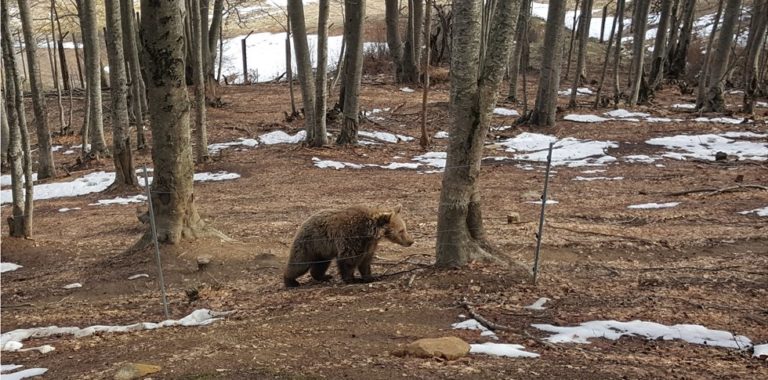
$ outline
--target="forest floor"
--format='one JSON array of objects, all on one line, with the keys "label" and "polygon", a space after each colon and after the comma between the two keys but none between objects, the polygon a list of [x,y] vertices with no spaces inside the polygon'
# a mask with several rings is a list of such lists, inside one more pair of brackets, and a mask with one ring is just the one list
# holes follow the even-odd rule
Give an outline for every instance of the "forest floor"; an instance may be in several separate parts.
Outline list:
[{"label": "forest floor", "polygon": [[[432,378],[630,378],[635,379],[768,378],[768,363],[744,350],[634,337],[611,340],[594,337],[589,344],[550,344],[543,341],[549,334],[530,326],[538,322],[568,327],[592,320],[647,321],[668,325],[695,324],[748,337],[755,344],[768,343],[768,218],[738,213],[768,206],[768,192],[755,189],[673,195],[669,193],[706,188],[720,189],[739,184],[768,184],[766,161],[658,158],[654,163],[626,162],[629,155],[660,156],[667,148],[644,143],[650,138],[740,131],[757,133],[747,141],[766,144],[766,108],[760,108],[755,122],[735,125],[690,120],[699,116],[670,106],[691,100],[672,87],[659,94],[652,105],[633,110],[686,121],[672,123],[612,120],[590,124],[561,121],[551,130],[515,127],[493,132],[485,156],[512,155],[498,149],[503,141],[524,132],[619,143],[605,152],[618,161],[595,167],[556,166],[550,182],[550,198],[560,202],[547,207],[540,281],[535,287],[525,270],[480,263],[458,270],[432,269],[441,174],[405,169],[322,169],[313,165],[313,158],[343,162],[381,164],[406,161],[424,153],[418,145],[421,92],[407,93],[386,80],[367,78],[360,100],[365,110],[380,109],[361,128],[416,137],[415,141],[313,149],[290,144],[225,149],[195,171],[227,171],[242,175],[233,181],[195,183],[195,202],[206,222],[233,238],[234,242],[200,240],[161,248],[172,318],[180,318],[199,308],[235,312],[209,325],[77,337],[48,337],[24,341],[25,346],[53,345],[54,352],[2,352],[2,363],[48,368],[47,379],[110,379],[123,363],[148,363],[163,367],[152,379],[349,378],[353,379]],[[147,228],[137,220],[137,204],[96,206],[96,200],[131,194],[95,194],[36,201],[34,239],[8,239],[7,225],[2,223],[2,261],[24,266],[2,275],[2,330],[48,326],[122,325],[164,320],[152,250],[125,253]],[[393,206],[399,202],[416,243],[408,249],[384,242],[379,248],[373,271],[383,278],[371,284],[311,283],[286,291],[280,277],[295,230],[308,216],[322,209],[358,204]],[[484,160],[480,181],[485,227],[492,243],[527,268],[531,266],[540,207],[536,203],[545,180],[541,162]],[[290,110],[286,84],[263,84],[254,86],[222,88],[224,107],[209,110],[209,143],[222,143],[280,130],[293,134],[301,130],[302,121],[286,122],[283,113]],[[451,329],[467,312],[459,303],[466,298],[482,316],[511,329],[497,332],[500,342],[521,344],[540,358],[509,358],[473,354],[455,361],[394,356],[405,344],[424,337],[458,336],[473,344],[491,340],[476,331]],[[429,135],[448,130],[448,87],[444,83],[431,91]],[[77,136],[55,136],[58,165],[71,166],[77,154],[62,154],[80,142]],[[111,161],[105,160],[85,170],[73,171],[53,181],[64,182],[98,170],[112,171]],[[629,209],[629,204],[680,202],[675,208]],[[523,308],[542,296],[551,299],[542,311]],[[214,257],[205,271],[197,271],[196,258],[202,254]],[[586,107],[592,97],[583,97],[580,109],[560,113],[604,113]],[[514,117],[495,116],[493,126],[512,125]],[[446,139],[433,139],[432,152],[445,151]],[[137,154],[136,163],[152,163],[148,152]],[[575,180],[578,176],[615,178],[611,180]],[[518,212],[519,222],[508,224],[507,216]],[[739,95],[729,95],[728,104],[740,104]],[[63,285],[79,282],[82,288],[66,290]],[[498,106],[521,110],[521,106],[502,103]],[[145,272],[149,278],[126,279]]]}]

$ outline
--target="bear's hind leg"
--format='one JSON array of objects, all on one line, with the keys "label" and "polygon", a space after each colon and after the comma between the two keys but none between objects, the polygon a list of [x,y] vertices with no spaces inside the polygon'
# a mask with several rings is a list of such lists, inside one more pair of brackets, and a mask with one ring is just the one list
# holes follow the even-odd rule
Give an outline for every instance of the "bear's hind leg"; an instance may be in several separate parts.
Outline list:
[{"label": "bear's hind leg", "polygon": [[327,275],[326,272],[332,262],[330,260],[325,262],[315,263],[311,265],[310,273],[313,278],[318,281],[328,281],[332,279],[332,275]]},{"label": "bear's hind leg", "polygon": [[284,283],[286,287],[296,287],[300,284],[295,280],[306,273],[310,270],[310,265],[306,264],[297,264],[289,262],[284,275]]}]

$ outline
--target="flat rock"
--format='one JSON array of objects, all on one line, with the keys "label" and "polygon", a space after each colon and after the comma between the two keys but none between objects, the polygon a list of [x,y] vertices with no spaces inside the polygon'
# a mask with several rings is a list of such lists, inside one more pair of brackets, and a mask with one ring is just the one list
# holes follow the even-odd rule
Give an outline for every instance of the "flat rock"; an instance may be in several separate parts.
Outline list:
[{"label": "flat rock", "polygon": [[418,357],[426,358],[439,357],[448,360],[455,360],[467,355],[470,350],[470,345],[460,338],[456,337],[443,337],[439,338],[426,338],[415,341],[407,345],[405,349],[405,354]]},{"label": "flat rock", "polygon": [[129,363],[120,367],[117,371],[114,377],[115,380],[131,380],[141,378],[147,375],[158,372],[162,369],[160,366],[138,363]]}]

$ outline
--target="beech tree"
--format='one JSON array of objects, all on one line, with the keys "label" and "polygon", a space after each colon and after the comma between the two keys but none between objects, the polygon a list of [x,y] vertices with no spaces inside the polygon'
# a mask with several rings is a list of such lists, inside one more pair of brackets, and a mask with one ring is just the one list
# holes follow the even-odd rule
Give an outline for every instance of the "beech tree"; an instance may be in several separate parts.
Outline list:
[{"label": "beech tree", "polygon": [[671,40],[670,44],[674,43],[674,49],[670,49],[669,56],[669,66],[667,76],[674,79],[679,79],[685,74],[686,70],[688,46],[691,40],[693,28],[693,22],[695,18],[695,12],[696,0],[685,0],[682,13],[680,20],[683,23],[679,33],[677,41]]},{"label": "beech tree", "polygon": [[94,1],[84,0],[78,0],[78,5],[80,16],[85,58],[86,87],[88,92],[88,121],[88,134],[91,146],[90,150],[86,150],[86,142],[83,143],[83,154],[95,158],[109,154],[104,136],[102,103],[101,80],[102,73],[99,54],[100,43],[97,31],[96,16],[96,5]]},{"label": "beech tree", "polygon": [[145,88],[141,68],[134,15],[133,0],[120,0],[120,14],[122,26],[123,42],[123,46],[124,54],[127,59],[127,64],[130,81],[130,105],[133,115],[133,122],[136,129],[136,139],[137,149],[142,150],[146,147],[146,140],[144,130],[144,114],[146,110],[141,99],[145,96]]},{"label": "beech tree", "polygon": [[303,4],[302,0],[288,0],[287,5],[287,10],[293,37],[293,42],[296,59],[297,73],[301,89],[305,120],[306,141],[310,142],[314,140],[314,135],[316,119],[315,111],[316,107],[315,102],[315,86],[311,63],[309,47],[307,40],[307,36],[304,13]]},{"label": "beech tree", "polygon": [[544,44],[547,48],[543,50],[541,65],[541,69],[535,106],[530,117],[530,123],[539,126],[554,126],[555,120],[561,68],[562,54],[561,48],[566,6],[566,0],[550,0],[548,7],[548,17],[545,29]]},{"label": "beech tree", "polygon": [[438,210],[436,265],[442,267],[460,267],[475,259],[495,258],[485,237],[482,219],[480,195],[478,184],[484,139],[489,130],[491,113],[495,104],[514,36],[520,0],[498,0],[490,28],[487,53],[484,60],[480,62],[481,16],[481,3],[474,0],[454,0],[452,4],[455,13],[453,35],[454,47],[451,57],[451,114],[450,139]]},{"label": "beech tree", "polygon": [[[518,78],[521,67],[523,49],[528,43],[527,33],[529,16],[530,14],[531,0],[522,0],[517,23],[515,37],[515,43],[514,50],[511,54],[508,64],[509,86],[507,100],[513,102],[517,102],[517,94]],[[521,69],[525,70],[528,68],[524,67]]]},{"label": "beech tree", "polygon": [[34,35],[31,15],[28,1],[18,1],[18,7],[25,44],[24,48],[27,58],[27,63],[29,67],[29,81],[32,97],[32,103],[34,114],[34,120],[38,143],[38,157],[39,165],[37,170],[38,174],[38,179],[43,179],[55,177],[56,173],[55,166],[51,149],[51,139],[48,121],[47,111],[42,84],[42,79],[40,73],[40,67],[37,56],[37,41]]},{"label": "beech tree", "polygon": [[673,0],[661,0],[661,6],[659,23],[655,37],[653,53],[651,61],[651,69],[649,77],[649,85],[651,89],[656,89],[660,84],[662,80],[664,72],[664,63],[666,59],[667,43],[667,38],[670,21],[672,14],[672,10]]},{"label": "beech tree", "polygon": [[[768,22],[768,0],[753,0],[753,6],[752,17],[749,30],[749,34],[746,47],[747,51],[744,70],[745,92],[743,102],[743,108],[745,113],[753,113],[755,100],[758,95],[761,94],[761,87],[758,77],[761,70],[759,63],[761,52],[765,44]],[[763,89],[762,94],[766,94]]]},{"label": "beech tree", "polygon": [[644,62],[645,51],[644,50],[648,16],[650,5],[650,0],[635,0],[635,11],[633,17],[633,24],[634,32],[633,36],[632,63],[631,65],[632,69],[630,78],[631,82],[630,91],[627,103],[632,106],[638,103],[647,101],[649,95],[647,81],[645,77]]},{"label": "beech tree", "polygon": [[399,27],[400,25],[400,9],[398,0],[385,0],[385,16],[387,36],[387,41],[391,56],[395,69],[394,71],[395,81],[399,83],[417,83],[419,80],[419,66],[422,42],[421,32],[424,18],[424,0],[406,0],[408,7],[408,17],[405,35],[405,42],[401,39]]},{"label": "beech tree", "polygon": [[589,30],[591,21],[592,4],[593,4],[592,0],[582,0],[582,5],[579,20],[579,28],[578,51],[576,71],[573,81],[569,102],[569,107],[575,107],[578,88],[582,81],[586,79],[584,74],[586,62],[586,51],[589,34]]},{"label": "beech tree", "polygon": [[209,160],[206,119],[205,82],[205,78],[207,71],[205,65],[206,60],[203,47],[205,46],[207,51],[207,40],[203,40],[203,29],[202,24],[207,24],[207,20],[202,20],[199,1],[190,1],[190,9],[191,13],[190,22],[192,25],[191,52],[193,72],[193,82],[195,89],[195,97],[194,101],[195,109],[195,159],[197,163],[202,163]]},{"label": "beech tree", "polygon": [[716,50],[710,63],[707,78],[707,92],[705,101],[700,108],[706,112],[721,112],[725,111],[725,104],[723,96],[726,70],[728,65],[736,28],[740,12],[741,0],[727,0],[725,8],[722,26],[717,38]]},{"label": "beech tree", "polygon": [[344,97],[343,108],[343,121],[342,128],[336,142],[338,144],[356,144],[359,125],[359,94],[362,76],[363,50],[363,42],[364,36],[363,23],[365,16],[365,0],[345,0],[345,12],[344,37],[347,42],[347,51],[345,57]]}]

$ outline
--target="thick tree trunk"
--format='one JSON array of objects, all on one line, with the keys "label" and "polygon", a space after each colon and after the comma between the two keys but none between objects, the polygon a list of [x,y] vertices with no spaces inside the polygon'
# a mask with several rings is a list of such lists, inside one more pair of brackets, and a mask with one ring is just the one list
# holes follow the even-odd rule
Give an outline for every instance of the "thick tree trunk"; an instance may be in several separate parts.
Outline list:
[{"label": "thick tree trunk", "polygon": [[[147,73],[147,83],[150,123],[152,130],[152,157],[154,169],[151,187],[158,241],[165,243],[177,243],[185,238],[193,238],[210,233],[196,210],[193,188],[193,178],[194,170],[189,123],[190,106],[185,82],[184,19],[184,0],[171,0],[160,2],[149,0],[141,0],[141,24],[145,69]],[[143,248],[150,240],[151,233],[149,230],[135,248]]]},{"label": "thick tree trunk", "polygon": [[[10,128],[8,122],[7,116],[7,112],[8,106],[5,100],[5,95],[4,91],[0,91],[0,167],[4,168],[8,160],[8,153],[10,133]],[[4,66],[2,69],[4,73]]]},{"label": "thick tree trunk", "polygon": [[[11,237],[30,237],[32,233],[33,207],[33,198],[32,161],[24,110],[23,95],[9,26],[10,22],[8,0],[0,0],[0,24],[2,28],[0,35],[2,39],[3,67],[5,74],[5,82],[6,108],[1,112],[7,112],[9,127],[9,148],[8,153],[11,170],[12,190],[12,209],[9,224]],[[22,181],[25,185],[22,191]]]},{"label": "thick tree trunk", "polygon": [[562,38],[566,4],[566,0],[550,0],[548,8],[548,18],[545,29],[544,46],[548,47],[542,55],[541,72],[535,105],[531,115],[530,123],[539,126],[555,126],[555,121],[562,57]]},{"label": "thick tree trunk", "polygon": [[347,44],[346,65],[344,83],[343,124],[336,144],[356,144],[359,125],[359,94],[362,76],[364,30],[363,23],[365,16],[365,0],[345,0],[345,37]]},{"label": "thick tree trunk", "polygon": [[702,65],[699,75],[699,82],[697,88],[697,97],[696,104],[700,107],[705,103],[706,98],[709,68],[712,58],[714,41],[717,34],[719,24],[722,14],[724,4],[723,0],[718,1],[718,7],[707,43],[704,58],[704,62]]},{"label": "thick tree trunk", "polygon": [[585,75],[581,75],[585,71],[586,59],[586,55],[587,43],[589,35],[589,31],[591,20],[592,0],[582,0],[582,6],[579,21],[579,30],[578,51],[576,71],[573,81],[569,103],[569,107],[576,107],[576,103],[577,89]]},{"label": "thick tree trunk", "polygon": [[679,79],[685,74],[687,61],[687,54],[692,35],[693,27],[693,22],[695,18],[695,10],[696,0],[685,0],[681,18],[680,19],[683,23],[675,48],[670,53],[670,64],[668,77],[675,79]]},{"label": "thick tree trunk", "polygon": [[[109,155],[104,135],[102,103],[101,80],[102,73],[101,69],[99,53],[100,40],[97,33],[96,14],[96,5],[94,1],[79,0],[81,11],[81,26],[83,34],[87,88],[89,95],[89,133],[91,146],[89,153],[92,157],[97,158],[101,155]],[[86,153],[86,148],[84,144],[82,152]]]},{"label": "thick tree trunk", "polygon": [[318,147],[328,144],[326,128],[327,87],[328,47],[328,23],[330,3],[329,0],[320,0],[319,6],[318,19],[317,54],[317,60],[316,95],[315,99],[316,105],[316,109],[315,113],[316,117],[315,128],[312,141],[308,141],[311,146]]},{"label": "thick tree trunk", "polygon": [[633,36],[633,53],[630,91],[628,101],[628,105],[633,106],[640,102],[645,102],[648,98],[648,86],[645,77],[644,59],[645,53],[645,36],[647,28],[647,23],[650,4],[650,0],[637,0],[633,20],[634,35]]},{"label": "thick tree trunk", "polygon": [[51,139],[44,96],[44,91],[40,71],[40,67],[37,56],[37,42],[34,36],[31,13],[30,15],[29,1],[18,1],[18,8],[25,44],[25,50],[29,67],[29,82],[32,95],[32,102],[34,114],[35,129],[37,134],[38,156],[38,179],[42,179],[51,178],[56,176],[55,166],[51,149]]},{"label": "thick tree trunk", "polygon": [[134,9],[132,0],[119,0],[121,9],[121,20],[122,28],[124,53],[127,59],[129,73],[131,81],[130,84],[130,105],[133,111],[134,119],[134,125],[136,129],[137,149],[142,150],[146,148],[146,140],[144,130],[144,116],[145,110],[142,103],[143,89],[144,88],[136,36],[135,30]]},{"label": "thick tree trunk", "polygon": [[206,73],[204,47],[208,45],[204,37],[202,24],[207,24],[207,20],[203,21],[203,15],[200,8],[199,1],[192,0],[190,4],[191,12],[191,17],[189,18],[192,28],[191,52],[193,72],[193,82],[195,89],[195,157],[197,163],[204,163],[210,159],[208,149],[206,117],[205,80]]},{"label": "thick tree trunk", "polygon": [[400,37],[399,24],[399,18],[400,14],[399,7],[399,0],[385,0],[385,16],[386,24],[387,42],[394,69],[394,78],[397,83],[401,83],[403,78],[403,45]]},{"label": "thick tree trunk", "polygon": [[654,43],[654,48],[652,57],[649,84],[651,89],[655,89],[659,87],[663,78],[664,69],[666,54],[667,37],[672,10],[672,0],[662,0],[661,5],[660,18]]},{"label": "thick tree trunk", "polygon": [[[530,10],[531,0],[522,0],[521,7],[516,28],[514,51],[510,57],[508,65],[509,85],[509,89],[507,99],[512,102],[517,102],[517,98],[518,78],[520,70],[521,59],[524,46],[528,44],[527,35],[528,21]],[[528,69],[523,66],[523,70]]]},{"label": "thick tree trunk", "polygon": [[77,67],[79,80],[80,84],[80,88],[86,88],[85,84],[82,67],[80,55],[80,51],[79,44],[75,37],[74,32],[72,35],[72,40],[75,52],[76,63]]},{"label": "thick tree trunk", "polygon": [[287,4],[288,16],[291,21],[291,28],[293,36],[293,41],[296,58],[297,73],[301,87],[302,98],[305,117],[306,142],[310,142],[314,140],[314,134],[316,121],[315,86],[311,64],[310,54],[307,39],[307,35],[304,15],[303,4],[301,0],[288,0]]},{"label": "thick tree trunk", "polygon": [[409,13],[408,26],[406,32],[406,40],[404,45],[403,60],[403,70],[402,81],[406,83],[419,83],[419,60],[421,48],[421,33],[423,22],[424,9],[423,0],[409,0]]},{"label": "thick tree trunk", "polygon": [[741,0],[727,0],[722,27],[717,39],[716,51],[711,62],[709,72],[707,83],[707,92],[706,99],[701,109],[706,112],[725,112],[725,105],[723,97],[725,75],[729,61],[731,49],[734,39],[741,4]]},{"label": "thick tree trunk", "polygon": [[109,188],[113,191],[124,191],[138,188],[138,182],[134,167],[130,139],[130,130],[127,99],[128,89],[127,84],[125,58],[123,47],[123,35],[119,0],[104,0],[108,38],[107,36],[107,46],[108,60],[110,67],[111,114],[113,137],[113,159],[116,175],[115,180]]},{"label": "thick tree trunk", "polygon": [[493,258],[484,233],[478,184],[484,139],[489,129],[491,111],[495,104],[514,36],[520,2],[515,0],[499,1],[491,22],[487,52],[484,62],[479,62],[481,29],[479,2],[454,0],[453,7],[455,18],[453,39],[455,48],[452,53],[451,69],[451,93],[450,97],[452,122],[445,171],[443,178],[438,213],[436,265],[442,267],[460,267],[476,259],[488,259]]},{"label": "thick tree trunk", "polygon": [[580,0],[576,0],[574,7],[574,11],[570,36],[569,45],[566,62],[566,66],[564,78],[566,80],[568,80],[570,74],[570,70],[572,59],[572,53],[574,46],[574,42],[576,39],[577,26],[576,26]]},{"label": "thick tree trunk", "polygon": [[[68,87],[64,81],[62,86],[58,84],[58,72],[59,68],[58,63],[58,47],[56,42],[55,23],[55,0],[51,0],[51,4],[50,19],[51,33],[53,48],[52,60],[53,64],[53,71],[57,79],[55,79],[57,96],[57,101],[59,112],[59,118],[60,134],[63,135],[68,128],[65,124],[65,115],[62,97],[62,87]],[[61,66],[62,72],[62,81],[64,78],[63,74],[66,70],[66,67]]]},{"label": "thick tree trunk", "polygon": [[759,61],[766,37],[766,31],[768,24],[768,0],[754,0],[753,5],[752,19],[749,30],[749,34],[747,42],[747,50],[744,73],[745,79],[745,91],[743,103],[743,109],[745,113],[752,114],[754,111],[754,104],[759,92],[759,85],[758,76],[761,70],[759,65]]},{"label": "thick tree trunk", "polygon": [[[597,88],[595,92],[595,101],[592,108],[597,108],[601,103],[601,95],[605,82],[606,75],[611,55],[611,50],[613,46],[614,42],[614,38],[616,31],[618,18],[618,14],[613,20],[608,40],[608,45],[606,49],[600,80]],[[607,4],[605,9],[604,7],[604,16],[607,11]],[[620,49],[620,44],[617,48],[617,50]],[[619,6],[617,2],[617,11]]]},{"label": "thick tree trunk", "polygon": [[213,72],[215,65],[217,54],[217,45],[219,41],[223,17],[223,10],[224,0],[214,0],[212,15],[211,21],[207,37],[208,49],[208,54],[209,54],[207,67],[209,71],[209,77],[213,77]]}]

